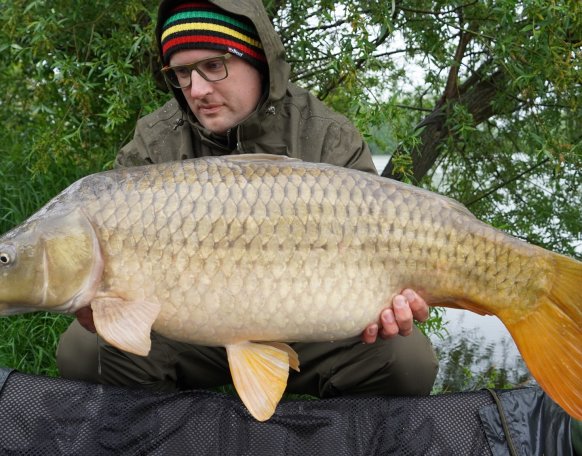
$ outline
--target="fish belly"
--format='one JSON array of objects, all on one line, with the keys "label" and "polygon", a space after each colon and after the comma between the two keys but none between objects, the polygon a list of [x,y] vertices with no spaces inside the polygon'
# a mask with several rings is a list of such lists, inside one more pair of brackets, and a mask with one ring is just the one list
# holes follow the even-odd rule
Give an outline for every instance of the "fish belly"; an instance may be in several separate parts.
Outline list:
[{"label": "fish belly", "polygon": [[[159,301],[163,307],[153,329],[175,339],[196,343],[219,345],[247,340],[283,340],[288,341],[331,340],[359,334],[404,287],[413,287],[433,304],[453,305],[460,298],[481,313],[489,313],[488,301],[510,302],[536,280],[524,266],[530,247],[507,241],[507,236],[477,221],[470,213],[452,200],[408,186],[351,170],[300,162],[264,163],[209,159],[152,167],[123,179],[124,186],[113,190],[113,197],[96,211],[106,247],[107,265],[105,288]],[[529,297],[522,294],[519,301],[527,306]]]}]

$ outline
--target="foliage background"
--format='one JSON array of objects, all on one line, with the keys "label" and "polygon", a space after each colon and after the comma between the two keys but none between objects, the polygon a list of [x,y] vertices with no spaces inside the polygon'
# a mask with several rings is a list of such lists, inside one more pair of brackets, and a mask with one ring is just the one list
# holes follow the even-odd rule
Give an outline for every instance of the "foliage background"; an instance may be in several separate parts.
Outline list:
[{"label": "foliage background", "polygon": [[[349,116],[365,135],[375,153],[392,156],[384,175],[406,180],[461,200],[480,218],[527,241],[569,255],[582,258],[582,79],[581,75],[582,9],[581,2],[544,0],[398,1],[265,0],[265,4],[283,40],[293,69],[292,80],[308,88],[335,109]],[[19,223],[71,182],[87,174],[110,168],[117,150],[131,138],[136,120],[162,104],[169,96],[160,82],[153,33],[157,0],[114,0],[46,1],[0,0],[0,132],[0,233]],[[58,335],[68,323],[67,318],[42,315],[15,317],[0,320],[0,363],[27,371],[55,375],[54,348]]]}]

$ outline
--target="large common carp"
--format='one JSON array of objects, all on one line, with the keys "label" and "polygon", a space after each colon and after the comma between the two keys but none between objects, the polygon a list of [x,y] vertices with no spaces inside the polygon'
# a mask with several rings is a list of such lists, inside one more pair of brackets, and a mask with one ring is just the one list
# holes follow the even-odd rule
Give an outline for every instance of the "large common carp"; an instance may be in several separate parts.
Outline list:
[{"label": "large common carp", "polygon": [[572,416],[582,419],[582,263],[519,241],[477,220],[468,210],[455,201],[424,190],[358,171],[272,156],[257,155],[193,160],[110,171],[85,177],[70,186],[29,219],[0,238],[0,315],[39,310],[73,312],[90,304],[98,334],[116,348],[144,356],[150,350],[150,330],[180,341],[226,347],[234,384],[245,405],[259,421],[270,418],[286,386],[289,367],[298,368],[297,356],[285,341],[324,341],[359,335],[402,288],[414,288],[430,305],[455,307],[498,316],[510,331],[530,370],[542,388]]}]

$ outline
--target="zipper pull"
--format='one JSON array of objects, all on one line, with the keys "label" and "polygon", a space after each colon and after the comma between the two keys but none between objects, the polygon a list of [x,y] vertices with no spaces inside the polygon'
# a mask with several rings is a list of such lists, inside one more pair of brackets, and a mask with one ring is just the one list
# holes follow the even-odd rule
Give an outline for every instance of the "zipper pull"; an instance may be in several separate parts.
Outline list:
[{"label": "zipper pull", "polygon": [[175,124],[172,129],[175,131],[178,128],[184,124],[184,120],[181,118],[177,120],[176,120]]}]

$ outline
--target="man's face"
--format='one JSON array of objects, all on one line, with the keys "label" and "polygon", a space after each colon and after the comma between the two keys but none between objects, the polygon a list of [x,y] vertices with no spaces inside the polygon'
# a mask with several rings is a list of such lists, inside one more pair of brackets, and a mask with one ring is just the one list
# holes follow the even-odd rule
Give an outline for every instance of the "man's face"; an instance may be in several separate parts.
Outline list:
[{"label": "man's face", "polygon": [[[227,130],[237,125],[252,113],[256,108],[261,96],[262,88],[262,76],[257,69],[243,60],[233,55],[226,63],[228,70],[228,78],[214,82],[207,81],[194,70],[191,75],[192,85],[182,90],[190,109],[201,124],[210,131],[217,134],[225,134]],[[173,54],[169,62],[170,66],[190,64],[208,58],[222,55],[225,53],[214,50],[194,49],[180,51]]]}]

